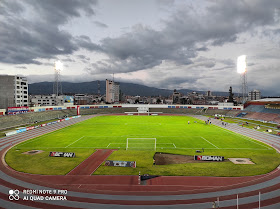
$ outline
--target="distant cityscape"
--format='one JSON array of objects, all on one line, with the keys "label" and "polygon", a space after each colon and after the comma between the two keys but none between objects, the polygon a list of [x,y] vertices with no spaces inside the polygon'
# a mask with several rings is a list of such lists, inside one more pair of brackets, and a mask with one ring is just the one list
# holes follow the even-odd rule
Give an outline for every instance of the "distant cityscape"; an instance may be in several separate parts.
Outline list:
[{"label": "distant cityscape", "polygon": [[[105,91],[100,89],[100,82],[98,81],[97,93],[86,94],[82,92],[78,93],[70,93],[60,94],[54,90],[53,94],[30,94],[28,90],[28,80],[24,77],[18,76],[0,75],[0,85],[1,89],[0,94],[0,109],[5,109],[9,107],[15,107],[28,106],[32,107],[41,106],[50,106],[73,105],[111,104],[119,104],[123,103],[132,104],[179,104],[186,105],[184,104],[199,105],[218,105],[218,103],[233,103],[234,105],[241,104],[242,100],[241,96],[233,94],[231,87],[229,85],[229,91],[223,95],[214,95],[211,91],[201,92],[192,91],[185,94],[175,89],[167,96],[160,95],[148,96],[133,94],[135,95],[127,95],[121,91],[121,83],[106,79]],[[246,100],[258,100],[262,98],[260,90],[253,90],[248,93]],[[100,92],[105,92],[105,94],[101,94]]]}]

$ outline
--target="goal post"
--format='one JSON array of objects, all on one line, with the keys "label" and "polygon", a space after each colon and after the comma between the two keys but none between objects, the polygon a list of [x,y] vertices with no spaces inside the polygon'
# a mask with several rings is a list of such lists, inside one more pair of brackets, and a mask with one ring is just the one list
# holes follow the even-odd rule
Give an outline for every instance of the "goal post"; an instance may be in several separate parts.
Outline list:
[{"label": "goal post", "polygon": [[141,106],[137,108],[138,114],[138,115],[141,114],[145,113],[145,114],[149,115],[149,107],[145,106]]},{"label": "goal post", "polygon": [[151,149],[156,151],[157,146],[156,143],[156,138],[127,138],[126,145],[126,150],[131,149]]}]

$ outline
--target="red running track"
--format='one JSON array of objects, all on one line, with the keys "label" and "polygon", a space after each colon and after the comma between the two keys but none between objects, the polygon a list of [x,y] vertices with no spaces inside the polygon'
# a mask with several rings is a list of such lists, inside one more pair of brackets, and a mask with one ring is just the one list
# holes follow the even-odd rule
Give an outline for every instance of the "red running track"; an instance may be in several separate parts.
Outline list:
[{"label": "red running track", "polygon": [[91,175],[113,152],[115,150],[107,149],[97,149],[94,153],[80,164],[67,174],[68,175]]}]

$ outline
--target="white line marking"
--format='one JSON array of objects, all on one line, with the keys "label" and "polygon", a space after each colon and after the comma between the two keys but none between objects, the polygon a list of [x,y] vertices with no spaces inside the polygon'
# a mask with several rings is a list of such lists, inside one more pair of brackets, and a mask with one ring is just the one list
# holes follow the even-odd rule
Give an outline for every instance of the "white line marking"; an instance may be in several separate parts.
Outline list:
[{"label": "white line marking", "polygon": [[75,143],[85,137],[83,135],[82,137],[72,143],[65,147],[66,148]]},{"label": "white line marking", "polygon": [[174,144],[172,143],[155,143],[158,144]]},{"label": "white line marking", "polygon": [[109,147],[111,143],[110,142],[107,146],[107,149]]},{"label": "white line marking", "polygon": [[126,138],[129,139],[157,139],[155,138]]},{"label": "white line marking", "polygon": [[77,124],[71,124],[71,125],[64,127],[63,127],[59,129],[54,130],[48,129],[51,131],[44,134],[43,135],[42,131],[36,132],[42,134],[29,139],[26,139],[28,140],[24,142],[19,144],[18,147],[20,147],[24,145],[35,141],[48,136],[52,134],[55,134],[68,128],[72,127],[76,125],[79,125]]},{"label": "white line marking", "polygon": [[109,143],[112,144],[127,144],[125,143]]},{"label": "white line marking", "polygon": [[174,143],[173,142],[173,146],[176,148],[177,148]]},{"label": "white line marking", "polygon": [[[132,144],[156,144],[154,143],[129,143]],[[164,142],[163,144],[165,144]],[[158,144],[158,143],[157,142],[157,144]]]},{"label": "white line marking", "polygon": [[208,143],[212,145],[218,149],[219,149],[217,146],[207,140],[203,137],[200,137],[203,139],[208,142]]}]

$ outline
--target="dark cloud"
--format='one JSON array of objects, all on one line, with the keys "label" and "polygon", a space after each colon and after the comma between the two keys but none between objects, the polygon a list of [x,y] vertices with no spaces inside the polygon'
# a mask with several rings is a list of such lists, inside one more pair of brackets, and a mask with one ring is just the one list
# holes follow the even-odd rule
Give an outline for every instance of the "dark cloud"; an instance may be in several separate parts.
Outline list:
[{"label": "dark cloud", "polygon": [[85,56],[86,55],[77,55],[77,57],[84,60],[88,60],[89,62],[90,58]]},{"label": "dark cloud", "polygon": [[27,69],[27,67],[23,66],[16,66],[16,68],[21,69]]},{"label": "dark cloud", "polygon": [[74,42],[75,40],[75,42],[78,47],[86,49],[90,51],[98,51],[102,52],[102,48],[99,45],[92,43],[91,39],[87,36],[83,35],[81,36],[75,37]]},{"label": "dark cloud", "polygon": [[189,59],[196,56],[196,52],[194,50],[194,45],[190,43],[186,46],[182,45],[179,40],[177,43],[173,38],[169,39],[169,38],[165,33],[156,31],[144,26],[139,24],[133,28],[131,32],[117,38],[107,38],[102,40],[101,46],[103,50],[110,58],[101,62],[93,63],[95,71],[94,73],[101,73],[105,70],[108,72],[131,72],[154,67],[161,64],[163,60],[170,60],[174,61],[178,64],[186,65],[193,62]]},{"label": "dark cloud", "polygon": [[109,26],[104,23],[98,21],[94,21],[94,24],[99,27],[102,28],[109,28],[107,27]]},{"label": "dark cloud", "polygon": [[[100,62],[92,64],[93,73],[108,73],[131,72],[154,67],[161,64],[162,60],[167,60],[172,61],[178,65],[189,65],[193,63],[191,60],[196,57],[200,51],[206,51],[212,46],[221,46],[227,43],[235,42],[240,34],[251,31],[260,26],[264,26],[275,25],[273,14],[274,8],[279,7],[280,2],[271,0],[267,1],[258,0],[254,1],[229,1],[218,0],[209,3],[204,12],[198,15],[193,6],[188,5],[180,8],[168,19],[163,22],[163,26],[161,30],[155,30],[139,24],[133,27],[130,32],[115,38],[104,38],[101,45],[103,52],[107,54],[109,58]],[[204,67],[211,68],[215,66],[215,62],[208,62]],[[236,63],[230,62],[229,65],[232,66]]]},{"label": "dark cloud", "polygon": [[24,2],[27,3],[31,6],[33,10],[37,12],[38,18],[39,18],[45,21],[46,23],[60,25],[67,23],[71,18],[76,17],[80,17],[81,13],[85,13],[87,15],[94,15],[95,13],[92,7],[93,4],[94,6],[97,2],[97,0],[86,0],[88,1],[80,0],[50,0],[44,1],[32,0],[28,0]]},{"label": "dark cloud", "polygon": [[93,15],[94,13],[92,6],[96,4],[96,0],[84,1],[62,0],[57,0],[39,1],[35,0],[17,1],[10,1],[6,0],[1,2],[0,11],[0,17],[2,20],[0,23],[0,40],[1,44],[0,55],[0,62],[18,64],[42,64],[36,59],[43,58],[54,58],[58,55],[62,55],[71,54],[80,48],[85,48],[92,51],[95,47],[88,37],[74,37],[69,33],[60,29],[60,26],[66,23],[73,17],[80,17],[83,12],[86,15]]},{"label": "dark cloud", "polygon": [[[147,75],[155,77],[148,81],[159,87],[171,87],[188,83],[193,86],[205,85],[205,81],[212,84],[206,87],[212,88],[214,83],[227,88],[234,83],[233,76],[235,76],[236,60],[215,58],[208,58],[200,56],[212,56],[207,52],[212,52],[226,44],[233,43],[245,49],[252,48],[246,44],[246,39],[260,37],[275,43],[274,51],[263,50],[262,52],[255,52],[254,60],[248,63],[250,67],[255,69],[258,64],[262,63],[263,58],[275,61],[279,60],[279,15],[277,23],[275,16],[275,8],[280,8],[280,1],[274,0],[251,0],[229,1],[220,0],[210,1],[199,1],[200,3],[185,1],[177,8],[173,0],[159,0],[157,4],[171,15],[160,22],[160,28],[155,29],[141,24],[126,28],[120,36],[105,37],[97,44],[92,42],[91,37],[84,35],[74,36],[61,28],[75,18],[94,15],[95,0],[50,0],[46,1],[30,0],[2,0],[0,4],[0,62],[16,64],[30,64],[47,65],[47,63],[41,63],[41,58],[50,59],[58,57],[64,57],[64,62],[71,62],[77,58],[80,62],[87,63],[85,71],[101,79],[110,73],[128,73],[147,69]],[[66,56],[71,55],[81,49],[100,53],[104,59],[88,64],[90,55]],[[256,84],[256,88],[268,85],[276,80],[278,71],[274,71],[274,76],[263,80],[260,85]],[[99,27],[107,28],[108,26],[102,22],[89,20]],[[257,79],[256,75],[260,75],[260,71],[254,71],[252,78]],[[162,65],[163,61],[173,64],[168,66]],[[277,89],[277,86],[270,85],[272,89]],[[269,70],[264,63],[263,67],[267,71]],[[232,52],[226,51],[227,56]]]},{"label": "dark cloud", "polygon": [[74,62],[76,61],[70,58],[66,58],[61,60],[64,62]]},{"label": "dark cloud", "polygon": [[76,55],[76,57],[78,57],[82,63],[88,64],[90,60],[90,58],[84,55]]},{"label": "dark cloud", "polygon": [[161,80],[160,83],[165,85],[162,85],[162,87],[171,86],[180,86],[181,84],[188,83],[188,85],[192,85],[192,84],[196,83],[199,78],[193,77],[190,78],[186,77],[179,76],[175,76],[173,77],[169,77]]},{"label": "dark cloud", "polygon": [[218,60],[206,58],[207,57],[200,57],[202,56],[198,57],[198,58],[194,60],[194,66],[197,67],[213,68],[216,64],[216,63]]},{"label": "dark cloud", "polygon": [[205,47],[201,47],[195,49],[198,51],[208,51],[210,49],[208,48],[204,46]]}]

